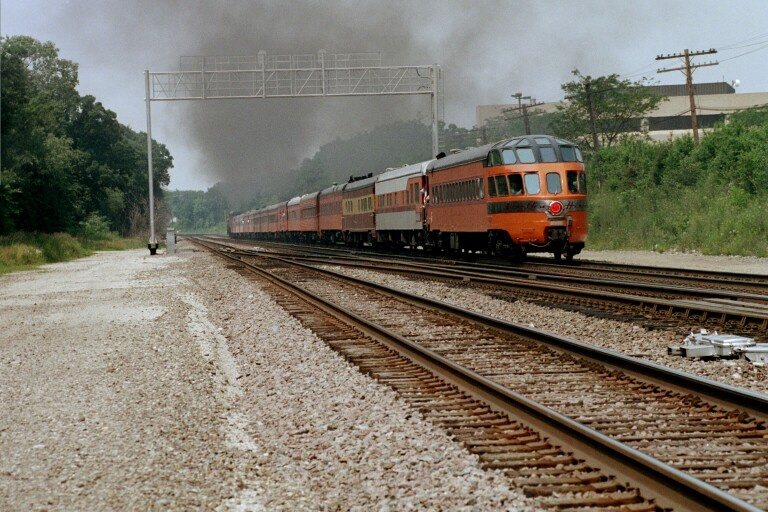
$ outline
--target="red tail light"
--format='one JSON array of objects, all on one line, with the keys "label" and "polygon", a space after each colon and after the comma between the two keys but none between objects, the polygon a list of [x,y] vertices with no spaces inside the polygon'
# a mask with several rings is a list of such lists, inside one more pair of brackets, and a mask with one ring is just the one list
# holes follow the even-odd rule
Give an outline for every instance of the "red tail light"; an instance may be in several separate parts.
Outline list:
[{"label": "red tail light", "polygon": [[558,201],[554,201],[549,204],[549,211],[551,215],[553,215],[557,216],[563,213],[563,204]]}]

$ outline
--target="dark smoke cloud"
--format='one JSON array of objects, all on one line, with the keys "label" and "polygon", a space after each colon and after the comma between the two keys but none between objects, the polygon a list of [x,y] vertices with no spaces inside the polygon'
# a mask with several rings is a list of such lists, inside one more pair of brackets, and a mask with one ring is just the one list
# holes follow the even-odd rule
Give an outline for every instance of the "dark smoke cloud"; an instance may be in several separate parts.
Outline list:
[{"label": "dark smoke cloud", "polygon": [[[469,128],[474,125],[475,105],[508,102],[512,93],[520,91],[547,102],[561,99],[560,84],[571,79],[570,72],[575,66],[587,74],[601,75],[631,69],[620,57],[651,21],[657,26],[667,23],[672,34],[675,29],[676,6],[666,7],[666,17],[658,18],[658,2],[494,0],[113,0],[79,0],[61,1],[29,0],[47,4],[46,14],[39,23],[42,32],[60,34],[53,38],[65,58],[77,59],[77,52],[88,54],[90,93],[101,99],[114,94],[115,89],[124,86],[131,97],[129,121],[117,105],[104,104],[118,112],[118,119],[144,131],[142,71],[177,71],[181,55],[256,55],[261,49],[272,55],[314,54],[322,48],[329,53],[381,52],[384,65],[441,65],[444,78],[445,121]],[[430,100],[429,96],[277,100],[229,100],[153,103],[153,136],[168,145],[177,162],[196,169],[172,169],[172,184],[176,173],[202,174],[216,181],[257,183],[296,168],[304,158],[311,158],[322,144],[398,120],[430,120]],[[177,155],[185,149],[195,154],[194,163]]]}]

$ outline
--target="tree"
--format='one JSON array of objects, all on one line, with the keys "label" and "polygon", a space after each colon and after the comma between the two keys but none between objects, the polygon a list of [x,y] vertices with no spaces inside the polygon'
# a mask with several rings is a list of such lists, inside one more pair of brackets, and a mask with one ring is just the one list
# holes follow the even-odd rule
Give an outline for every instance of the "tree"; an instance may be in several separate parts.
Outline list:
[{"label": "tree", "polygon": [[[488,119],[484,127],[478,131],[480,136],[477,138],[484,143],[490,143],[526,134],[524,122],[521,114],[514,112],[510,112],[505,114]],[[533,108],[528,111],[530,130],[532,134],[547,134],[554,135],[553,126],[556,120],[560,118],[562,114],[558,112],[544,112],[539,109]]]},{"label": "tree", "polygon": [[[135,229],[130,223],[130,218],[140,218],[146,209],[147,183],[147,151],[146,136],[118,123],[115,113],[107,109],[92,96],[81,97],[76,90],[78,66],[71,61],[59,58],[57,49],[52,42],[42,43],[28,36],[0,37],[0,99],[2,107],[0,210],[0,235],[18,229],[48,232],[59,231],[77,232],[81,222],[94,215],[107,218],[111,228],[125,234]],[[162,187],[168,185],[172,158],[165,145],[152,141],[155,196],[162,199]]]},{"label": "tree", "polygon": [[594,78],[582,75],[577,68],[571,72],[577,79],[561,86],[565,94],[567,104],[559,109],[563,115],[553,123],[553,130],[558,136],[579,142],[585,148],[595,149],[602,145],[611,146],[623,136],[640,131],[640,120],[667,98],[651,93],[644,78],[636,82],[621,80],[617,74]]}]

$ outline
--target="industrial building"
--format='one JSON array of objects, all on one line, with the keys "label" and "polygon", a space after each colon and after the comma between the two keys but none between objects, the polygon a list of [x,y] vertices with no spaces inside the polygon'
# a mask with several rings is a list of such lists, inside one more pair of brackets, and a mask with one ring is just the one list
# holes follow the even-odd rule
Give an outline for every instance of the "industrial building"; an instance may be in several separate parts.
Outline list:
[{"label": "industrial building", "polygon": [[[725,120],[729,114],[749,108],[768,105],[768,93],[736,93],[738,83],[715,82],[709,83],[693,84],[696,109],[697,124],[700,134],[712,127],[718,122]],[[637,119],[637,132],[646,133],[653,140],[663,140],[691,133],[690,102],[686,85],[663,85],[649,86],[655,94],[666,96],[667,100],[660,103],[658,107],[642,119]],[[511,103],[498,105],[481,105],[476,108],[476,120],[478,128],[482,128],[493,118],[518,109],[518,104]],[[529,109],[529,113],[540,112],[556,112],[558,106],[563,106],[562,102],[541,103]]]}]

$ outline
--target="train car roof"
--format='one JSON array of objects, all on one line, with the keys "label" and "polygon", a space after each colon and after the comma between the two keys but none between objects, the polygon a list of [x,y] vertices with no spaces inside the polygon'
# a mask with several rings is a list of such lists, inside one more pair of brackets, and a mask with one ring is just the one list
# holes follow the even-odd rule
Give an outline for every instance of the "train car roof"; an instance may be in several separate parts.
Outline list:
[{"label": "train car roof", "polygon": [[302,202],[309,199],[316,198],[319,194],[321,192],[317,191],[315,192],[304,194],[300,197],[300,199]]},{"label": "train car roof", "polygon": [[335,184],[320,191],[320,195],[326,195],[331,193],[338,192],[342,191],[345,187],[347,183],[343,184]]},{"label": "train car roof", "polygon": [[448,168],[468,163],[484,160],[488,157],[488,153],[493,149],[507,147],[529,147],[550,146],[554,147],[565,146],[569,146],[578,147],[575,143],[549,135],[537,135],[520,136],[473,148],[469,148],[433,161],[428,167],[427,172]]},{"label": "train car roof", "polygon": [[301,200],[301,196],[297,196],[292,198],[287,202],[287,206],[293,206],[299,204]]},{"label": "train car roof", "polygon": [[378,177],[379,176],[373,176],[368,178],[367,178],[348,183],[344,186],[344,191],[348,191],[355,190],[369,186],[375,183]]},{"label": "train car roof", "polygon": [[280,207],[284,207],[287,205],[287,201],[284,201],[279,203],[267,206],[268,207],[263,208],[264,211],[269,211],[280,208]]},{"label": "train car roof", "polygon": [[402,167],[386,171],[383,173],[377,176],[377,183],[410,175],[423,174],[426,172],[427,166],[432,162],[431,160],[414,164],[406,165]]},{"label": "train car roof", "polygon": [[494,146],[494,144],[488,144],[483,146],[470,148],[454,153],[433,161],[427,166],[427,172],[433,171],[456,166],[468,163],[486,159],[489,152]]}]

